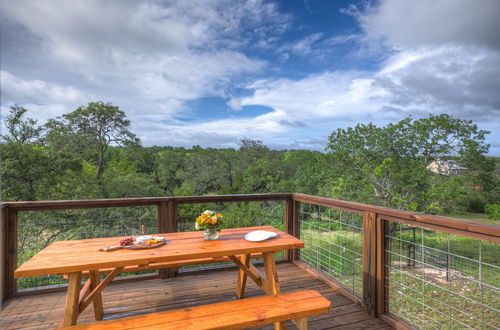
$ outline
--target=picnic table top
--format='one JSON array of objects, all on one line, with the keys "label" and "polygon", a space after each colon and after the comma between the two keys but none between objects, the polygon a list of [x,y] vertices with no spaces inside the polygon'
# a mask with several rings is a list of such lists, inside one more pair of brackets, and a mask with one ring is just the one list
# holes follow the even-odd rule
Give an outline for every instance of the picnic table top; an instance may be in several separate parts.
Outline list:
[{"label": "picnic table top", "polygon": [[[15,278],[53,274],[66,274],[72,272],[127,266],[145,265],[153,263],[194,259],[212,257],[216,258],[226,256],[265,252],[273,252],[304,247],[304,243],[296,238],[271,226],[261,226],[240,228],[223,229],[218,240],[210,241],[204,239],[202,231],[153,234],[153,236],[164,236],[167,244],[152,249],[138,250],[122,249],[109,252],[98,251],[102,248],[118,245],[121,239],[129,236],[75,240],[57,241],[49,245],[15,270]],[[264,230],[276,232],[278,237],[259,242],[252,242],[245,239],[245,234],[255,230]]]}]

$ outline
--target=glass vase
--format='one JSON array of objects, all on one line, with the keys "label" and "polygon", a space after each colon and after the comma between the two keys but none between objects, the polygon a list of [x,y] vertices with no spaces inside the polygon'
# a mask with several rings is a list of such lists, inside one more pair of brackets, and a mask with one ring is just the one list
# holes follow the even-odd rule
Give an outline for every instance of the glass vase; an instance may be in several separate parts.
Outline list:
[{"label": "glass vase", "polygon": [[204,239],[207,240],[217,240],[219,237],[219,231],[216,229],[218,228],[209,228],[204,231]]}]

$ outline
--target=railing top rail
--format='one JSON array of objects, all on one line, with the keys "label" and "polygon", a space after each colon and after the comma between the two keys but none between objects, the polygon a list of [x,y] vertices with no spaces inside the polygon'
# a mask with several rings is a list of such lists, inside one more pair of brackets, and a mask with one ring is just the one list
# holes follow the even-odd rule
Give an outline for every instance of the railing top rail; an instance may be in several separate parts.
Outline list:
[{"label": "railing top rail", "polygon": [[217,202],[242,202],[246,201],[287,200],[292,199],[293,193],[266,193],[264,194],[244,194],[222,195],[216,195],[194,196],[179,196],[171,197],[174,201],[181,204],[186,203],[194,203]]},{"label": "railing top rail", "polygon": [[52,210],[65,209],[98,208],[140,206],[156,205],[171,201],[179,204],[229,202],[263,201],[270,200],[293,200],[347,211],[362,214],[368,212],[373,212],[386,219],[396,221],[400,220],[404,223],[421,227],[430,226],[437,230],[437,226],[441,227],[445,232],[447,228],[458,231],[490,236],[496,239],[500,239],[500,226],[465,220],[425,214],[360,203],[298,193],[268,193],[264,194],[245,194],[223,195],[183,196],[150,197],[83,200],[28,201],[10,202],[1,203],[0,207],[18,211]]},{"label": "railing top rail", "polygon": [[[487,224],[468,220],[423,214],[415,212],[406,211],[389,208],[354,202],[339,200],[323,197],[308,195],[294,192],[293,197],[295,201],[303,202],[328,207],[336,208],[356,213],[375,212],[387,220],[398,221],[399,218],[404,223],[421,227],[431,226],[433,227],[428,229],[440,230],[453,233],[465,232],[482,235],[486,238],[491,237],[490,241],[498,242],[500,239],[500,225]],[[453,231],[448,231],[445,229],[453,229]]]},{"label": "railing top rail", "polygon": [[41,201],[28,201],[6,202],[0,203],[1,207],[19,211],[50,210],[63,209],[94,208],[119,207],[156,205],[164,202],[173,201],[180,204],[196,203],[225,202],[263,201],[266,200],[285,200],[293,198],[291,193],[271,193],[267,194],[245,194],[223,195],[187,196],[146,197],[132,198],[99,199],[87,200],[63,200]]},{"label": "railing top rail", "polygon": [[141,198],[127,198],[105,199],[81,200],[60,200],[38,201],[26,201],[6,202],[2,202],[1,205],[4,208],[8,208],[12,210],[20,210],[24,211],[39,210],[62,209],[77,208],[89,208],[110,207],[155,205],[169,199],[165,197],[143,197]]},{"label": "railing top rail", "polygon": [[293,197],[296,201],[314,204],[327,207],[333,207],[342,209],[356,213],[374,212],[376,213],[403,218],[404,219],[413,219],[415,214],[417,213],[378,206],[349,201],[339,200],[330,198],[311,195],[304,194],[300,193],[293,193]]}]

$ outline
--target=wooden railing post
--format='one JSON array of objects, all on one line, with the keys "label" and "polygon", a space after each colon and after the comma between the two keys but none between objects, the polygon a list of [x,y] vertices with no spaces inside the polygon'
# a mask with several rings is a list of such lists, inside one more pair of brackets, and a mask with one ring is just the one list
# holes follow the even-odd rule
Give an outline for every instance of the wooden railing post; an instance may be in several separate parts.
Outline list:
[{"label": "wooden railing post", "polygon": [[[293,235],[293,229],[295,218],[294,220],[293,205],[293,200],[292,198],[285,201],[284,220],[284,224],[285,230],[288,234]],[[293,252],[292,250],[289,250],[285,251],[285,258],[290,262],[292,262],[293,258]]]},{"label": "wooden railing post", "polygon": [[[158,204],[157,218],[158,230],[159,233],[166,233],[177,232],[177,206],[176,202],[172,200],[164,201]],[[177,273],[177,269],[159,269],[159,275],[164,278],[174,277]]]},{"label": "wooden railing post", "polygon": [[17,210],[13,210],[8,208],[2,208],[2,217],[3,221],[2,225],[3,229],[3,235],[2,239],[3,243],[3,257],[2,261],[3,275],[2,283],[1,283],[3,292],[2,294],[3,298],[11,297],[16,291],[16,281],[14,277],[14,272],[17,266],[17,222],[18,214]]},{"label": "wooden railing post", "polygon": [[168,233],[168,219],[167,221],[168,215],[168,206],[167,201],[158,204],[157,209],[157,219],[158,233]]},{"label": "wooden railing post", "polygon": [[3,307],[3,302],[5,295],[5,288],[4,290],[5,282],[5,273],[6,249],[5,243],[6,241],[6,227],[7,209],[3,207],[2,203],[0,203],[0,311]]},{"label": "wooden railing post", "polygon": [[377,217],[376,213],[371,212],[367,212],[364,214],[363,225],[363,298],[362,300],[364,309],[371,315],[375,315],[376,313],[377,294],[376,279],[377,260],[376,255],[377,257],[376,217]]},{"label": "wooden railing post", "polygon": [[386,264],[388,261],[386,249],[386,243],[388,232],[389,227],[386,221],[380,218],[381,217],[376,217],[376,289],[376,310],[377,316],[383,315],[386,311],[385,305],[386,301],[385,299],[386,277]]},{"label": "wooden railing post", "polygon": [[[293,220],[292,235],[298,238],[300,238],[300,202],[293,200]],[[300,257],[300,249],[294,249],[293,252],[292,256],[292,260],[298,260]]]},{"label": "wooden railing post", "polygon": [[177,207],[178,207],[177,203],[173,200],[169,200],[168,203],[168,214],[167,219],[168,227],[168,232],[176,232],[178,231],[177,220],[177,215],[178,211]]}]

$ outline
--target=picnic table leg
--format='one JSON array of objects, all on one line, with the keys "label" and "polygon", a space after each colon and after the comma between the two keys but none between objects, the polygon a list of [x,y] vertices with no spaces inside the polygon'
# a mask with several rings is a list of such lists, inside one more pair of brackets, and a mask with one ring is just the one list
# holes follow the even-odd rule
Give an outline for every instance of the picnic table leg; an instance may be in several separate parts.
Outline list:
[{"label": "picnic table leg", "polygon": [[[280,294],[280,288],[276,268],[275,258],[273,252],[265,252],[263,253],[265,272],[266,276],[266,280],[268,287],[267,289],[268,295],[276,295]],[[283,330],[287,329],[286,322],[275,322],[274,325],[275,330]]]},{"label": "picnic table leg", "polygon": [[[94,296],[93,302],[94,314],[95,320],[99,321],[102,320],[103,316],[103,310],[102,293],[100,292]],[[90,290],[92,291],[99,285],[100,281],[100,276],[99,271],[93,270],[89,272]]]},{"label": "picnic table leg", "polygon": [[68,274],[68,280],[69,278],[67,293],[63,325],[64,326],[76,325],[77,320],[79,313],[79,301],[81,285],[82,273],[80,272],[73,272]]},{"label": "picnic table leg", "polygon": [[266,280],[268,287],[268,295],[275,295],[280,294],[280,288],[276,268],[275,260],[273,252],[264,252],[263,255],[265,271],[266,276]]},{"label": "picnic table leg", "polygon": [[[237,282],[236,295],[239,299],[243,299],[245,291],[246,283],[248,275],[247,274],[244,270],[240,269],[239,271],[238,278]],[[242,263],[247,267],[249,267],[251,256],[250,258],[250,254],[246,254],[241,257],[241,259]]]},{"label": "picnic table leg", "polygon": [[293,320],[293,321],[299,330],[308,330],[308,318],[306,317],[302,318],[301,318]]}]

